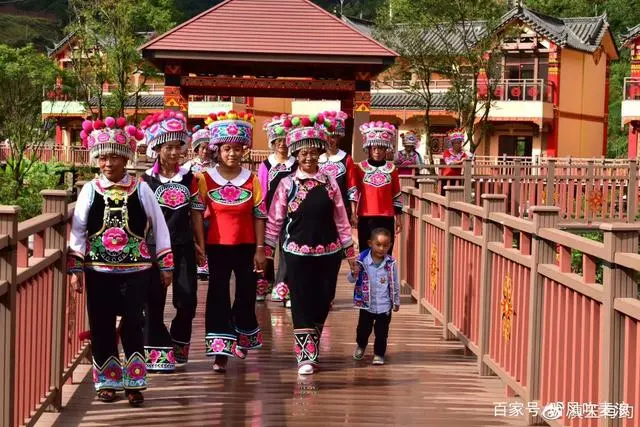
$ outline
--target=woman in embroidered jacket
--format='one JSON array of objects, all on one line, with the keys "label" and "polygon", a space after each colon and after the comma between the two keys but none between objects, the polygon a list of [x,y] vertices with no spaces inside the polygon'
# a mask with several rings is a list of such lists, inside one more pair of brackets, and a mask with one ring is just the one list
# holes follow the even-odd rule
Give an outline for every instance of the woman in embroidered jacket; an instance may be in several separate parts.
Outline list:
[{"label": "woman in embroidered jacket", "polygon": [[[172,282],[173,258],[168,230],[160,206],[148,185],[127,174],[125,168],[127,161],[133,158],[136,146],[135,138],[142,139],[144,135],[133,126],[128,126],[125,118],[114,119],[109,117],[104,120],[84,121],[81,136],[93,159],[97,159],[102,174],[84,186],[78,196],[73,217],[68,258],[72,285],[80,292],[86,284],[89,323],[91,332],[94,383],[100,399],[109,403],[115,399],[115,392],[124,389],[131,405],[140,405],[143,401],[141,390],[146,389],[146,369],[144,357],[143,320],[143,308],[151,278],[152,256],[145,240],[149,224],[156,238],[155,256],[160,270],[160,278],[166,287]],[[124,368],[119,357],[116,334],[116,315],[122,315],[120,334],[125,354]]]},{"label": "woman in embroidered jacket", "polygon": [[447,141],[448,147],[443,154],[443,159],[447,167],[443,168],[442,175],[446,177],[452,177],[449,179],[443,180],[442,185],[441,194],[445,195],[444,188],[447,185],[458,185],[459,179],[454,179],[462,175],[462,167],[450,167],[453,166],[461,166],[464,164],[464,160],[468,157],[462,148],[465,138],[465,131],[460,129],[456,129],[448,133]]},{"label": "woman in embroidered jacket", "polygon": [[[322,154],[319,159],[319,166],[321,171],[333,177],[337,182],[341,192],[348,217],[352,219],[352,208],[348,196],[348,182],[352,182],[353,169],[355,166],[351,156],[338,147],[339,139],[345,136],[346,131],[345,124],[348,115],[341,111],[338,112],[332,111],[323,113],[324,118],[330,118],[335,130],[328,135],[328,139],[327,152]],[[353,226],[357,226],[354,222]]]},{"label": "woman in embroidered jacket", "polygon": [[401,135],[403,143],[404,151],[398,151],[398,152],[395,158],[395,163],[398,168],[399,175],[417,175],[417,169],[409,168],[406,166],[419,166],[423,164],[422,156],[416,151],[416,147],[418,140],[418,135],[413,131],[409,131]]},{"label": "woman in embroidered jacket", "polygon": [[391,251],[393,251],[394,233],[400,233],[402,228],[401,218],[402,208],[401,191],[398,171],[393,162],[385,160],[387,150],[392,150],[396,136],[396,128],[391,124],[378,121],[363,124],[360,128],[362,134],[363,148],[369,155],[368,159],[357,164],[354,170],[353,178],[349,185],[349,195],[353,208],[353,215],[352,222],[357,224],[358,232],[358,244],[360,253],[369,248],[368,240],[372,230],[379,227],[386,228],[392,235]]},{"label": "woman in embroidered jacket", "polygon": [[283,179],[278,186],[269,213],[265,241],[268,257],[273,257],[283,226],[287,230],[282,248],[287,266],[292,305],[292,317],[294,330],[295,348],[299,374],[312,374],[318,362],[321,334],[335,294],[338,273],[344,251],[353,270],[356,271],[355,258],[350,226],[339,187],[332,177],[318,170],[318,158],[326,149],[328,131],[333,131],[331,122],[320,115],[307,117],[288,119],[283,123],[287,133],[287,143],[289,154],[297,157],[299,168],[295,173]]},{"label": "woman in embroidered jacket", "polygon": [[[279,116],[274,116],[271,121],[267,122],[264,128],[266,132],[269,145],[275,152],[260,164],[258,171],[258,177],[260,181],[265,199],[267,212],[270,208],[277,186],[281,180],[296,170],[298,166],[296,159],[288,154],[286,143],[286,134],[282,125],[285,119],[290,118],[286,113]],[[284,256],[279,256],[277,275],[274,270],[274,263],[272,259],[268,259],[266,268],[265,277],[259,280],[257,286],[257,300],[261,301],[265,299],[271,280],[274,284],[270,300],[279,302],[284,301],[286,307],[291,307],[289,288],[287,284],[286,267]]]},{"label": "woman in embroidered jacket", "polygon": [[[199,192],[197,181],[190,170],[179,166],[180,157],[189,140],[185,116],[180,112],[166,111],[148,116],[141,124],[148,143],[148,157],[156,159],[154,166],[146,171],[142,178],[150,187],[162,209],[171,237],[171,243],[175,267],[173,274],[173,302],[176,312],[169,332],[164,322],[164,311],[166,299],[166,290],[162,285],[157,267],[152,268],[152,279],[145,311],[145,355],[146,363],[148,371],[174,371],[176,363],[181,365],[187,363],[192,331],[192,321],[195,316],[197,301],[196,250],[200,259],[204,258],[203,246],[194,245],[194,234],[192,230],[192,215],[200,215],[204,208]],[[155,235],[151,232],[148,241],[153,249],[155,243]],[[194,220],[193,225],[202,224]]]},{"label": "woman in embroidered jacket", "polygon": [[[265,264],[264,245],[264,224],[266,216],[260,183],[256,175],[240,166],[244,149],[251,147],[253,115],[231,111],[228,113],[221,113],[209,125],[212,145],[219,147],[219,162],[215,168],[206,169],[199,180],[200,193],[211,213],[210,225],[206,238],[206,249],[210,270],[209,285],[206,304],[205,321],[206,334],[205,339],[207,356],[215,356],[214,371],[224,373],[229,357],[245,358],[248,350],[260,348],[262,344],[262,335],[256,317],[255,310],[257,273],[262,273]],[[230,301],[230,276],[233,271],[235,278],[235,300],[232,308]]]}]

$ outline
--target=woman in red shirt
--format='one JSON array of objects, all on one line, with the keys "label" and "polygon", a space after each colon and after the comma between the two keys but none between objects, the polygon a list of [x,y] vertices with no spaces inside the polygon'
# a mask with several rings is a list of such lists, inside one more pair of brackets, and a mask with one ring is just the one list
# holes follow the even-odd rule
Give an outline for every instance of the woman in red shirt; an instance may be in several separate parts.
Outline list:
[{"label": "woman in red shirt", "polygon": [[[387,229],[392,236],[401,231],[402,225],[400,218],[402,211],[401,191],[398,171],[393,162],[386,160],[386,152],[393,149],[397,135],[395,126],[378,121],[363,124],[360,128],[362,135],[364,150],[369,153],[369,159],[356,164],[349,187],[349,195],[353,208],[353,213],[352,223],[357,223],[359,252],[369,249],[368,241],[372,230],[379,227]],[[393,249],[394,238],[392,238],[391,252]]]},{"label": "woman in red shirt", "polygon": [[[449,147],[443,154],[443,160],[447,166],[462,166],[465,159],[469,156],[461,149],[465,138],[465,131],[458,129],[452,131],[448,134],[447,143]],[[457,177],[462,175],[462,168],[445,167],[442,171],[442,175],[448,177]],[[447,185],[456,185],[460,181],[457,179],[447,179],[442,181],[442,189]],[[444,189],[441,193],[444,194]]]},{"label": "woman in red shirt", "polygon": [[[264,235],[266,214],[260,182],[255,174],[240,165],[244,151],[251,146],[253,115],[231,111],[227,113],[220,113],[209,125],[211,141],[210,148],[218,146],[218,165],[202,172],[199,182],[200,192],[211,214],[209,227],[206,237],[206,249],[210,271],[205,316],[205,339],[207,356],[215,356],[214,371],[224,373],[229,357],[245,358],[248,350],[260,348],[262,344],[262,333],[256,319],[255,311],[257,272],[262,272],[265,266]],[[230,276],[233,271],[235,279],[235,300],[232,308],[230,301]]]}]

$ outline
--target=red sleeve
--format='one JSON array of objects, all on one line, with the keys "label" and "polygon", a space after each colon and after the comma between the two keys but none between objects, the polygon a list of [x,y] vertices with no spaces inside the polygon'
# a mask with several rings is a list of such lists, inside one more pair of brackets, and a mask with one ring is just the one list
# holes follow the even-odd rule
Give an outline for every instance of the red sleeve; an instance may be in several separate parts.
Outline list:
[{"label": "red sleeve", "polygon": [[357,202],[359,198],[359,194],[361,190],[361,184],[362,180],[361,175],[361,169],[353,161],[350,155],[347,159],[347,192],[349,200]]}]

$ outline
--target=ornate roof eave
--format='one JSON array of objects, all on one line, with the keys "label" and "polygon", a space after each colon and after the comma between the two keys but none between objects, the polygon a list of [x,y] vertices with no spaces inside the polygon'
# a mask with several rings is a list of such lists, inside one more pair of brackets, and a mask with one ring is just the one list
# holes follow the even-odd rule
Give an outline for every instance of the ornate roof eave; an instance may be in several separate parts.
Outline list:
[{"label": "ornate roof eave", "polygon": [[632,42],[640,37],[640,23],[635,26],[627,29],[627,33],[620,35],[621,47],[629,48]]}]

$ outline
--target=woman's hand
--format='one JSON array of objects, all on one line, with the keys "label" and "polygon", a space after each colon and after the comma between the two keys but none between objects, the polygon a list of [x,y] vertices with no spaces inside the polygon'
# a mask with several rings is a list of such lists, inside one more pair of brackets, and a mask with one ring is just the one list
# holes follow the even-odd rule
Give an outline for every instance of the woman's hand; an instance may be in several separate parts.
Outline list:
[{"label": "woman's hand", "polygon": [[357,277],[359,275],[360,269],[360,268],[355,259],[349,259],[348,261],[350,268],[351,273],[353,277]]},{"label": "woman's hand", "polygon": [[350,220],[351,222],[351,226],[355,228],[357,227],[358,221],[358,217],[356,211],[352,212]]},{"label": "woman's hand", "polygon": [[195,245],[197,260],[198,264],[200,265],[204,264],[206,257],[204,250],[200,247],[201,246],[197,244]]},{"label": "woman's hand", "polygon": [[266,258],[265,256],[264,247],[257,247],[254,257],[254,268],[257,274],[263,274],[264,272],[265,267],[266,263]]},{"label": "woman's hand", "polygon": [[75,272],[71,274],[70,283],[73,289],[78,293],[82,293],[83,292],[84,282],[84,274],[81,272]]},{"label": "woman's hand", "polygon": [[161,271],[160,274],[161,278],[161,282],[165,288],[167,288],[172,285],[173,276],[173,272],[169,271]]}]

